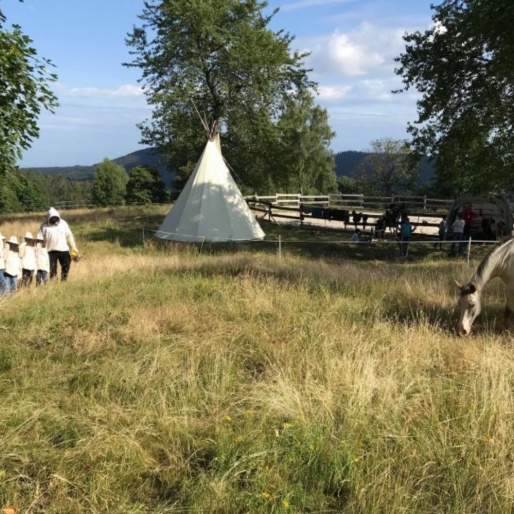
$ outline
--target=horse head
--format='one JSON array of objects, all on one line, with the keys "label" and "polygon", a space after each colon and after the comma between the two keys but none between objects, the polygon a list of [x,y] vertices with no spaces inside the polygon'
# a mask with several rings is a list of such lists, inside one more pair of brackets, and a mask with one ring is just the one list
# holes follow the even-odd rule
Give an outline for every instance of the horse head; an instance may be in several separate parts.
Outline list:
[{"label": "horse head", "polygon": [[460,291],[460,295],[458,303],[460,311],[459,320],[457,327],[457,333],[461,336],[466,336],[470,334],[472,325],[475,319],[481,313],[481,300],[475,284],[471,283],[463,286],[456,282],[455,282]]}]

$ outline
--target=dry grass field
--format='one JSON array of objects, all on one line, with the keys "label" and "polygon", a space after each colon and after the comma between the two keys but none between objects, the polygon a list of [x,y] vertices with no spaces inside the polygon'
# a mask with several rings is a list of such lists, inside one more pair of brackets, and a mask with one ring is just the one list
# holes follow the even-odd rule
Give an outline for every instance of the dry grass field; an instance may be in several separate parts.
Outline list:
[{"label": "dry grass field", "polygon": [[[463,261],[448,260],[443,254],[418,247],[407,262],[398,262],[387,248],[372,250],[323,242],[324,234],[305,233],[296,228],[263,226],[273,240],[279,233],[285,243],[280,257],[275,244],[187,246],[160,242],[150,236],[166,212],[162,208],[62,212],[73,229],[84,260],[72,266],[69,282],[24,290],[0,302],[0,507],[15,506],[24,514],[249,513],[343,513],[348,514],[511,513],[514,509],[514,363],[512,337],[501,329],[503,286],[492,282],[484,294],[485,310],[469,339],[454,336],[456,293],[452,279],[466,280],[473,270]],[[7,219],[0,227],[3,235],[22,235],[26,230],[37,231],[41,216]],[[310,238],[311,244],[286,242]],[[484,249],[477,249],[472,266]]]}]

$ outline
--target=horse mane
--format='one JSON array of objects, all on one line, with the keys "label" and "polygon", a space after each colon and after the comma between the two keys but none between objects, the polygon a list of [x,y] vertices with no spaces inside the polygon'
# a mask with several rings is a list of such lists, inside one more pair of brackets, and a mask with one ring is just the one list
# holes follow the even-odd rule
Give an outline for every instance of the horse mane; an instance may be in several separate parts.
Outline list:
[{"label": "horse mane", "polygon": [[511,237],[506,240],[500,245],[495,247],[488,251],[479,264],[470,282],[474,284],[478,283],[482,283],[486,270],[490,269],[491,267],[495,267],[498,262],[505,253],[508,246],[512,246],[514,241],[514,237]]}]

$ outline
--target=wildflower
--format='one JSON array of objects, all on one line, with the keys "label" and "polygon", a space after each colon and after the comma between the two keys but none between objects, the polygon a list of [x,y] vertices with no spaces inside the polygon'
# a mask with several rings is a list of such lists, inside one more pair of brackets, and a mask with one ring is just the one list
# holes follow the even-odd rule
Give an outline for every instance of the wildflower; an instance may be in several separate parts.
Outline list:
[{"label": "wildflower", "polygon": [[360,460],[360,458],[356,456],[356,457],[353,458],[353,462],[356,463],[358,463]]},{"label": "wildflower", "polygon": [[249,417],[253,417],[254,413],[254,411],[250,409],[249,409],[245,411],[245,414]]},{"label": "wildflower", "polygon": [[267,501],[268,500],[271,498],[271,494],[267,492],[263,492],[261,495],[262,498]]},{"label": "wildflower", "polygon": [[292,425],[291,423],[287,423],[287,422],[283,424],[283,429],[285,430],[293,426]]},{"label": "wildflower", "polygon": [[243,437],[239,435],[240,436],[236,436],[234,440],[236,441],[234,442],[241,442],[243,441]]},{"label": "wildflower", "polygon": [[290,503],[287,499],[283,499],[281,503],[284,508],[289,508],[290,504]]},{"label": "wildflower", "polygon": [[224,418],[225,421],[227,422],[231,422],[232,420],[232,418],[228,415],[227,414]]}]

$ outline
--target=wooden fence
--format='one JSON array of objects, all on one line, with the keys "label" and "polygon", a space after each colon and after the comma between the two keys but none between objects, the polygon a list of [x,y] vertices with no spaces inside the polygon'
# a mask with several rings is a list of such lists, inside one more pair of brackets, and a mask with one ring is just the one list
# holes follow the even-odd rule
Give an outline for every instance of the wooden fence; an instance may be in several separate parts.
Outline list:
[{"label": "wooden fence", "polygon": [[[350,224],[354,212],[360,214],[359,219],[366,218],[368,226],[384,215],[385,211],[392,206],[400,206],[412,216],[423,217],[423,225],[436,227],[440,221],[441,215],[447,213],[453,200],[429,198],[425,196],[367,196],[359,194],[303,195],[299,194],[275,194],[277,195],[257,196],[257,195],[245,197],[252,210],[264,213],[263,217],[270,219],[279,218],[298,220],[301,224],[308,223],[309,218],[323,218],[329,220],[344,221]],[[434,222],[427,221],[434,217]]]},{"label": "wooden fence", "polygon": [[439,216],[442,213],[446,213],[453,200],[445,199],[435,199],[424,196],[367,196],[360,194],[340,194],[318,195],[284,194],[278,193],[274,195],[264,196],[250,196],[246,197],[246,201],[256,204],[261,203],[266,204],[270,203],[277,207],[294,207],[298,208],[303,205],[339,208],[339,209],[356,210],[376,211],[383,212],[392,204],[405,204],[408,210],[412,210],[421,211],[428,214],[433,213]]}]

